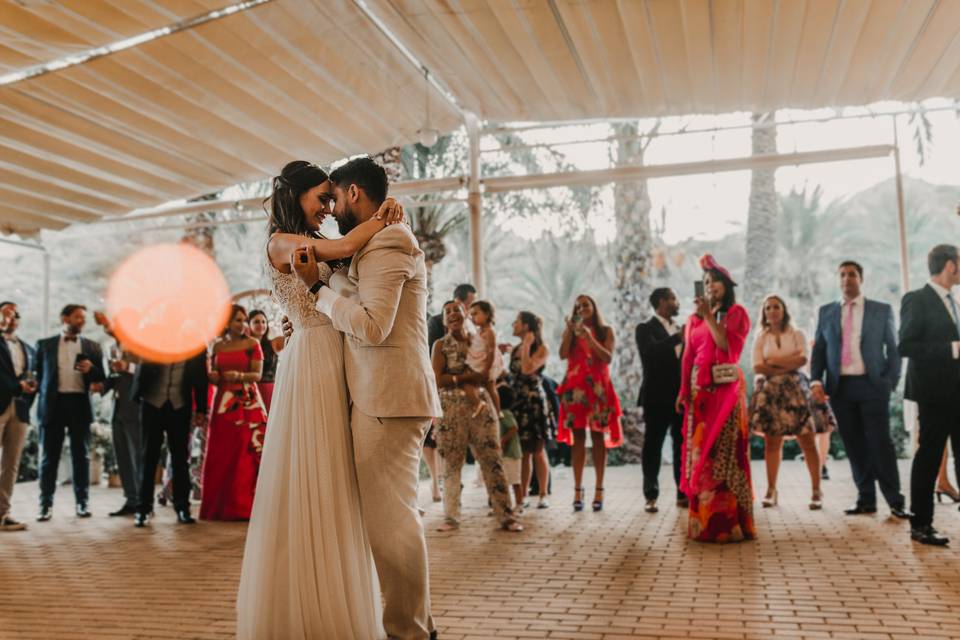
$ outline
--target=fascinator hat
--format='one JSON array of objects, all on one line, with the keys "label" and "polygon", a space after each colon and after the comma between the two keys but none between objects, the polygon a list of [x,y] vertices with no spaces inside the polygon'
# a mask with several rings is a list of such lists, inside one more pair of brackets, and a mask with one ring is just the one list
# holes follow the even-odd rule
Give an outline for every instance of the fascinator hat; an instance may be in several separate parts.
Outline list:
[{"label": "fascinator hat", "polygon": [[714,271],[720,274],[733,285],[738,285],[732,277],[729,271],[718,263],[714,257],[708,253],[702,256],[699,261],[701,268],[705,271]]}]

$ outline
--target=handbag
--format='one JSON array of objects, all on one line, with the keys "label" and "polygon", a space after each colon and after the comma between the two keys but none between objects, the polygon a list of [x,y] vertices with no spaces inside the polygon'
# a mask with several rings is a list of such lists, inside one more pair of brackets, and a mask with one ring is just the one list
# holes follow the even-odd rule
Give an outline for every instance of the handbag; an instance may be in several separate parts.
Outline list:
[{"label": "handbag", "polygon": [[735,382],[739,379],[739,370],[737,364],[716,364],[711,367],[711,374],[713,385],[727,384]]}]

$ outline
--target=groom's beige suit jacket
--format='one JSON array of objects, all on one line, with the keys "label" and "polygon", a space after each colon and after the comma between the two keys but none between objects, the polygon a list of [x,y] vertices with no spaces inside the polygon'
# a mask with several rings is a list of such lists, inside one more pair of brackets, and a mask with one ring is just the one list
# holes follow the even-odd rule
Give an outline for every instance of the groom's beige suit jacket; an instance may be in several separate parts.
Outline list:
[{"label": "groom's beige suit jacket", "polygon": [[330,286],[342,296],[334,304],[331,311],[333,325],[345,334],[344,352],[346,377],[352,402],[363,413],[369,416],[387,418],[410,417],[441,417],[442,413],[428,350],[426,320],[427,280],[424,256],[412,231],[402,223],[383,228],[355,254],[349,267],[334,274]]}]

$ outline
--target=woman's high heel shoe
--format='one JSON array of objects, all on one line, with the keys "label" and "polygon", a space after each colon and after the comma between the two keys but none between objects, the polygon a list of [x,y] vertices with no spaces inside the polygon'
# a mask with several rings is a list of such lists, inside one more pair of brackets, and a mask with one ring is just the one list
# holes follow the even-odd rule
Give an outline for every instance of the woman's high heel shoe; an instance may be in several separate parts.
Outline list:
[{"label": "woman's high heel shoe", "polygon": [[584,507],[583,498],[584,489],[581,487],[575,487],[575,499],[573,503],[573,509],[576,513],[582,511]]},{"label": "woman's high heel shoe", "polygon": [[952,502],[956,503],[960,502],[960,492],[952,488],[947,489],[937,488],[936,494],[937,502],[941,504],[943,496],[950,498]]},{"label": "woman's high heel shoe", "polygon": [[762,507],[766,508],[770,507],[777,506],[778,502],[778,493],[776,489],[771,490],[773,491],[768,491],[767,495],[763,498],[761,503]]},{"label": "woman's high heel shoe", "polygon": [[[603,499],[599,500],[594,500],[592,503],[592,511],[597,512],[602,511],[603,507]],[[602,494],[604,490],[602,487],[594,489],[595,491]]]},{"label": "woman's high heel shoe", "polygon": [[823,496],[822,495],[822,491],[818,490],[814,492],[809,505],[809,510],[818,510],[822,509],[823,504],[822,503]]}]

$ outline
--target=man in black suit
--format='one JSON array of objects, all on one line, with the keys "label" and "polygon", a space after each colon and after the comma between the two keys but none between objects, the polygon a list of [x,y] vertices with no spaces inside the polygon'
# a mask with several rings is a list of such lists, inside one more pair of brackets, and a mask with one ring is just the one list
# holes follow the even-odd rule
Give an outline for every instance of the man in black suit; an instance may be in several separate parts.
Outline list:
[{"label": "man in black suit", "polygon": [[[445,335],[446,331],[443,325],[443,312],[429,317],[427,325],[428,331],[428,349],[432,354],[432,348],[434,343]],[[470,305],[475,301],[477,292],[473,285],[464,283],[455,287],[452,298],[464,304],[465,312],[469,310]]]},{"label": "man in black suit", "polygon": [[0,302],[0,329],[3,333],[3,338],[0,342],[0,531],[16,531],[25,529],[26,525],[10,516],[11,498],[17,478],[20,461],[29,423],[29,409],[37,385],[29,376],[32,366],[32,350],[16,337],[16,330],[19,324],[19,316],[15,302]]},{"label": "man in black suit", "polygon": [[198,426],[206,423],[208,382],[206,352],[202,352],[188,360],[169,364],[142,363],[136,368],[131,389],[131,396],[140,403],[140,421],[143,433],[143,457],[141,466],[140,493],[135,520],[135,527],[145,527],[153,511],[154,499],[154,478],[165,433],[172,466],[173,502],[178,521],[183,524],[194,524],[189,501],[191,485],[189,467],[191,421]]},{"label": "man in black suit", "polygon": [[675,292],[668,288],[658,288],[653,291],[649,300],[655,312],[654,316],[636,327],[636,340],[641,360],[643,374],[638,403],[643,409],[645,428],[642,456],[643,488],[646,501],[645,512],[657,513],[657,500],[659,496],[659,476],[664,439],[669,429],[673,447],[673,473],[677,489],[677,505],[687,507],[687,498],[679,491],[682,441],[682,416],[676,412],[675,405],[681,382],[680,359],[683,337],[683,329],[672,320],[678,315],[679,305]]},{"label": "man in black suit", "polygon": [[913,460],[911,474],[911,538],[923,544],[941,546],[948,544],[948,539],[937,532],[932,525],[934,508],[933,495],[943,453],[948,437],[952,439],[955,451],[960,443],[960,317],[957,300],[950,289],[960,283],[960,271],[957,246],[937,245],[928,253],[928,268],[931,274],[930,282],[922,288],[908,293],[901,300],[900,353],[908,359],[905,398],[917,402],[919,409],[919,445]]},{"label": "man in black suit", "polygon": [[90,426],[94,418],[89,393],[102,393],[104,377],[102,350],[97,343],[80,336],[86,321],[86,309],[83,305],[67,304],[61,312],[62,330],[60,334],[39,341],[37,345],[37,379],[39,384],[38,411],[42,452],[39,468],[40,482],[40,508],[37,521],[48,521],[52,516],[53,498],[57,482],[57,475],[65,434],[69,433],[72,461],[72,477],[77,516],[82,518],[91,517],[88,507]]}]

